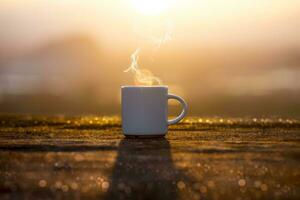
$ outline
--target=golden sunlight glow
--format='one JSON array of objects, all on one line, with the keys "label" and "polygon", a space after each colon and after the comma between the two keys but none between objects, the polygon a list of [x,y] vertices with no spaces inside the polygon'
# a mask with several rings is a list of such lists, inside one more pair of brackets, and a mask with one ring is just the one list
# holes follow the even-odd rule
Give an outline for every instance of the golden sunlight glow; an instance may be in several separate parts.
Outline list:
[{"label": "golden sunlight glow", "polygon": [[135,8],[139,13],[149,15],[154,15],[159,14],[168,9],[170,5],[170,0],[132,0],[132,3]]}]

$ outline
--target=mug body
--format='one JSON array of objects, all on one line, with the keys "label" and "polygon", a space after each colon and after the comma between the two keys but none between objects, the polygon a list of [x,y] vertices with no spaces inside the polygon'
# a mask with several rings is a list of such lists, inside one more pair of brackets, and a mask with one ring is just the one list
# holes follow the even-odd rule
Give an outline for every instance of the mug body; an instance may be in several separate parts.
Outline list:
[{"label": "mug body", "polygon": [[168,121],[167,117],[168,111],[168,87],[164,86],[124,86],[121,88],[122,108],[122,125],[123,133],[127,136],[161,136],[166,134],[168,130]]}]

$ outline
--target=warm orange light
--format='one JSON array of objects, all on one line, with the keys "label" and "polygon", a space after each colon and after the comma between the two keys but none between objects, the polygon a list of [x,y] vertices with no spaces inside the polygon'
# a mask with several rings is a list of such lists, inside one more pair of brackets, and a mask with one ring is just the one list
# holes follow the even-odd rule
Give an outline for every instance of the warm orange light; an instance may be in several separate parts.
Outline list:
[{"label": "warm orange light", "polygon": [[159,14],[168,9],[170,5],[170,1],[168,0],[132,0],[132,3],[135,8],[139,13],[149,15],[154,15]]}]

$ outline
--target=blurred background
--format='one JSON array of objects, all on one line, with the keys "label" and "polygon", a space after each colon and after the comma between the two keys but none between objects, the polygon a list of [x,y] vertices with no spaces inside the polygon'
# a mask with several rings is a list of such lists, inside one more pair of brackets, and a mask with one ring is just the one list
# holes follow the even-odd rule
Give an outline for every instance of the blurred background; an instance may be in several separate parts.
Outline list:
[{"label": "blurred background", "polygon": [[[162,80],[164,84],[169,86],[171,92],[181,95],[187,100],[190,106],[190,115],[207,116],[275,116],[300,117],[300,0],[187,0],[183,1],[175,0],[92,0],[88,1],[78,0],[1,0],[0,5],[0,112],[17,113],[58,114],[120,114],[120,85],[134,85],[133,74],[123,72],[131,64],[130,56],[137,47],[141,48],[139,63],[142,68],[146,68]],[[170,113],[176,113],[181,109],[174,105]]]}]

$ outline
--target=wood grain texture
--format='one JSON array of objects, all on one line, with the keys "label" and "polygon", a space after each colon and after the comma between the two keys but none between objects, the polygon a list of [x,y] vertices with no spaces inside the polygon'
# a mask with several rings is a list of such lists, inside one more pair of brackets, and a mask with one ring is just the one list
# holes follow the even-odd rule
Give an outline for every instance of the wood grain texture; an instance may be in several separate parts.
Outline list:
[{"label": "wood grain texture", "polygon": [[266,119],[188,118],[182,123],[170,127],[168,135],[164,138],[125,138],[122,134],[119,117],[86,116],[76,117],[56,116],[0,115],[0,199],[300,199],[300,125],[299,120],[270,118]]}]

